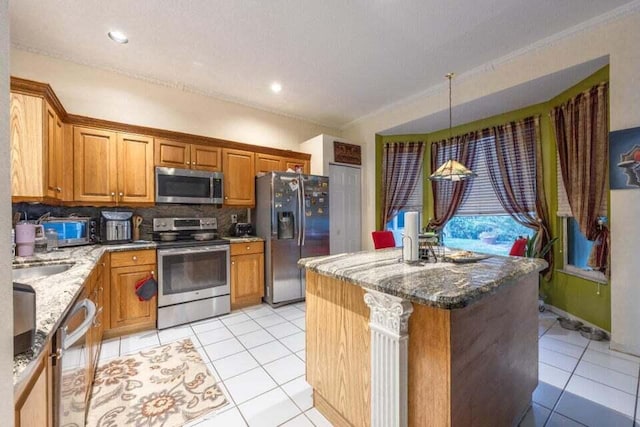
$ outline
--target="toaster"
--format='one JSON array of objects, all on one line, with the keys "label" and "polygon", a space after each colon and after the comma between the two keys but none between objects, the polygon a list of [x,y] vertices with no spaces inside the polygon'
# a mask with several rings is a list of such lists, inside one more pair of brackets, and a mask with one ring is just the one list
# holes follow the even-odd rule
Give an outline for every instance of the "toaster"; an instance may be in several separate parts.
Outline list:
[{"label": "toaster", "polygon": [[35,339],[36,325],[35,315],[36,311],[36,299],[35,290],[29,285],[13,282],[13,302],[14,324],[14,356],[29,350],[32,348]]},{"label": "toaster", "polygon": [[239,237],[248,236],[253,234],[253,227],[251,223],[236,223],[232,225],[232,229],[231,234],[235,237]]}]

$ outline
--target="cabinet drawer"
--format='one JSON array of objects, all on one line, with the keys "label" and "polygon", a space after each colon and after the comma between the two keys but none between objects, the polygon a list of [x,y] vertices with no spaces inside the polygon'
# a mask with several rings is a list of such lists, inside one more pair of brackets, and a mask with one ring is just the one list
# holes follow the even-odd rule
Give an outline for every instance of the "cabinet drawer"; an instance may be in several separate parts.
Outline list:
[{"label": "cabinet drawer", "polygon": [[259,253],[263,253],[263,244],[262,240],[257,242],[243,243],[235,243],[231,244],[231,256],[247,254]]},{"label": "cabinet drawer", "polygon": [[115,252],[111,254],[111,266],[114,267],[130,266],[152,264],[156,264],[156,251],[152,249],[153,250],[142,250],[119,252]]}]

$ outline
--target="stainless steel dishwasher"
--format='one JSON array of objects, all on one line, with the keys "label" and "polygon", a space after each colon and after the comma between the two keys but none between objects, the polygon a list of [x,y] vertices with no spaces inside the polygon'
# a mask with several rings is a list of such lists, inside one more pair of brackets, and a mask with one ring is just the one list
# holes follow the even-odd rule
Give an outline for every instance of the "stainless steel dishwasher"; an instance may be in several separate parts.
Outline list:
[{"label": "stainless steel dishwasher", "polygon": [[54,340],[53,371],[54,397],[54,426],[85,426],[87,404],[91,386],[88,375],[90,363],[89,350],[87,344],[86,335],[93,325],[96,313],[96,307],[92,301],[81,295],[80,299],[66,316],[61,325],[56,332]]}]

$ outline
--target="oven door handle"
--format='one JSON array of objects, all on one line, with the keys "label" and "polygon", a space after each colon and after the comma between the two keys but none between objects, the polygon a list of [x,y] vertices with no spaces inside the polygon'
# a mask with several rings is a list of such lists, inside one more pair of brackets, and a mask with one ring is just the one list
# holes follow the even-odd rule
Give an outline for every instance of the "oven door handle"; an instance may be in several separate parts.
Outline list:
[{"label": "oven door handle", "polygon": [[229,249],[229,245],[215,245],[217,246],[190,248],[184,248],[164,249],[160,249],[157,251],[159,256],[170,255],[175,255],[188,254],[209,252],[228,251]]},{"label": "oven door handle", "polygon": [[76,313],[82,309],[86,309],[87,312],[84,321],[79,325],[77,329],[70,334],[67,335],[67,330],[68,326],[66,324],[62,329],[62,349],[66,350],[74,344],[87,333],[88,330],[92,327],[96,312],[96,306],[90,299],[84,299],[77,304],[72,310],[68,316],[68,318],[73,317]]}]

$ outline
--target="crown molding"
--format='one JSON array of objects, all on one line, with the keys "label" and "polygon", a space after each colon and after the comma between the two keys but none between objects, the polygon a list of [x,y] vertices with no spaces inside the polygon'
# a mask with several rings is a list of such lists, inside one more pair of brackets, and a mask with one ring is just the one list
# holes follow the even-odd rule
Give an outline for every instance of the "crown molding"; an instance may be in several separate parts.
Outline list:
[{"label": "crown molding", "polygon": [[217,92],[204,90],[194,86],[178,81],[170,81],[159,79],[143,73],[136,73],[123,69],[102,64],[95,63],[78,58],[72,55],[63,54],[59,52],[48,51],[16,42],[11,42],[12,47],[19,50],[73,63],[91,68],[110,72],[148,83],[169,88],[176,89],[185,92],[239,105],[294,120],[312,124],[332,129],[339,129],[340,123],[326,123],[311,119],[306,117],[288,113],[256,103],[252,103],[239,98],[230,96]]},{"label": "crown molding", "polygon": [[[456,77],[456,81],[464,81],[487,72],[493,71],[499,66],[510,62],[525,55],[557,44],[569,38],[634,14],[640,12],[640,0],[636,0],[559,32],[539,40],[523,48],[515,50],[505,55],[462,73]],[[449,84],[445,82],[432,86],[422,91],[382,107],[347,123],[339,129],[343,131],[368,119],[400,107],[415,100],[431,96],[446,90]]]}]

